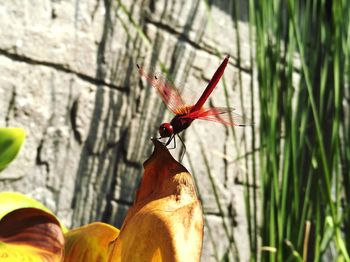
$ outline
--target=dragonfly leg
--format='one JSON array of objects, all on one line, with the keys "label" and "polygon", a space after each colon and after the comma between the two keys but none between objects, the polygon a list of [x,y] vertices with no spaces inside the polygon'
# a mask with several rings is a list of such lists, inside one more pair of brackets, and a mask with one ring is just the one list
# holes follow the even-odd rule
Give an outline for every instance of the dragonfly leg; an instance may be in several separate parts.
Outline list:
[{"label": "dragonfly leg", "polygon": [[167,149],[175,149],[176,147],[176,142],[175,135],[171,135],[167,142],[166,142],[165,146],[168,146],[172,140],[174,141],[173,144],[173,146]]},{"label": "dragonfly leg", "polygon": [[183,140],[179,134],[176,135],[179,137],[179,138],[183,146],[183,148],[181,150],[180,156],[180,160],[181,162],[186,152],[186,146]]}]

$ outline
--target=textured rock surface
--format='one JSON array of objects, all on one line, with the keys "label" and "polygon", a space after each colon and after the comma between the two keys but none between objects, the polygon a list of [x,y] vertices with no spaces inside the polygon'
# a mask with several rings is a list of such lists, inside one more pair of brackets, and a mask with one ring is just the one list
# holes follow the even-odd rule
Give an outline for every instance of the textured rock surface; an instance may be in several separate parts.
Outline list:
[{"label": "textured rock surface", "polygon": [[[53,209],[67,226],[77,226],[97,220],[101,220],[120,226],[126,211],[131,204],[142,173],[142,163],[150,155],[152,148],[149,138],[156,134],[159,123],[171,117],[155,92],[139,78],[134,64],[138,63],[148,68],[160,68],[162,64],[175,79],[194,90],[201,92],[226,53],[232,56],[225,74],[225,79],[230,105],[236,107],[238,113],[251,114],[249,30],[246,23],[247,9],[244,3],[239,6],[239,40],[232,19],[232,1],[213,1],[210,10],[205,1],[147,1],[39,0],[0,1],[0,126],[20,126],[27,130],[28,136],[25,146],[16,161],[5,171],[0,174],[0,190],[14,190],[31,195]],[[249,136],[250,128],[237,128],[233,130],[216,124],[196,121],[184,136],[188,150],[183,161],[195,177],[206,217],[205,239],[202,261],[214,261],[222,258],[226,250],[235,249],[229,242],[232,232],[242,261],[247,260],[249,255],[247,224],[244,211],[243,184],[246,171],[244,162],[234,160],[248,152],[244,147],[251,148]],[[209,102],[217,106],[227,106],[222,81]],[[237,42],[240,46],[240,60],[238,56]],[[238,80],[240,71],[242,83]],[[223,220],[228,230],[224,230]]]}]

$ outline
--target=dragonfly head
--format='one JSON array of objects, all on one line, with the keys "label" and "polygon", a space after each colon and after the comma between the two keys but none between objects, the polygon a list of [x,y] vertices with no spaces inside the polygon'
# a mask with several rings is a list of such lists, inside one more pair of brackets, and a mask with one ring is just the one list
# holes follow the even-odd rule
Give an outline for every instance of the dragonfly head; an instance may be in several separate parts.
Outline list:
[{"label": "dragonfly head", "polygon": [[159,128],[159,133],[161,137],[170,137],[173,133],[173,128],[171,124],[169,123],[162,123]]}]

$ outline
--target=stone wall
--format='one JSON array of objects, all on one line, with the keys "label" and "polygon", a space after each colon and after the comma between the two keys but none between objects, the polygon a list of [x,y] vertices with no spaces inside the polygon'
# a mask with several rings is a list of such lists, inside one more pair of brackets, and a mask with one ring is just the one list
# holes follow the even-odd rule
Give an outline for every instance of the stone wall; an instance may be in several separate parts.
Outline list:
[{"label": "stone wall", "polygon": [[[137,73],[136,62],[146,68],[165,68],[176,81],[200,94],[209,79],[226,54],[232,55],[225,73],[226,90],[230,99],[225,100],[225,89],[222,81],[209,102],[216,106],[227,106],[227,102],[237,108],[237,113],[250,115],[251,109],[249,29],[247,23],[247,1],[237,4],[238,24],[233,23],[232,15],[235,9],[231,1],[175,1],[47,0],[0,0],[0,126],[14,126],[26,128],[27,134],[26,143],[16,161],[0,175],[0,191],[18,191],[34,197],[52,209],[67,226],[74,227],[94,221],[101,220],[119,227],[127,210],[130,206],[143,171],[142,164],[152,152],[151,136],[155,136],[160,123],[172,117],[154,90],[141,79]],[[196,122],[183,134],[187,149],[183,162],[195,177],[206,217],[205,238],[202,261],[215,261],[222,258],[228,249],[231,258],[238,249],[240,260],[245,261],[249,258],[248,234],[243,195],[246,170],[244,159],[240,161],[234,159],[249,153],[250,143],[250,128],[228,128],[215,123]],[[180,146],[171,152],[178,158]],[[229,244],[232,233],[235,244]]]}]

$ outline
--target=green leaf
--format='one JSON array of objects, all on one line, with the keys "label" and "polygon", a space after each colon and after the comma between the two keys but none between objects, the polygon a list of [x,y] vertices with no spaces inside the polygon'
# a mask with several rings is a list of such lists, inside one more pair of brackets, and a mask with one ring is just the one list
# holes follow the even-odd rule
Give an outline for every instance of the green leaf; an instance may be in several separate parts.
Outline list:
[{"label": "green leaf", "polygon": [[24,141],[25,137],[25,132],[23,129],[19,128],[0,128],[0,171],[1,171],[15,158],[19,151]]}]

